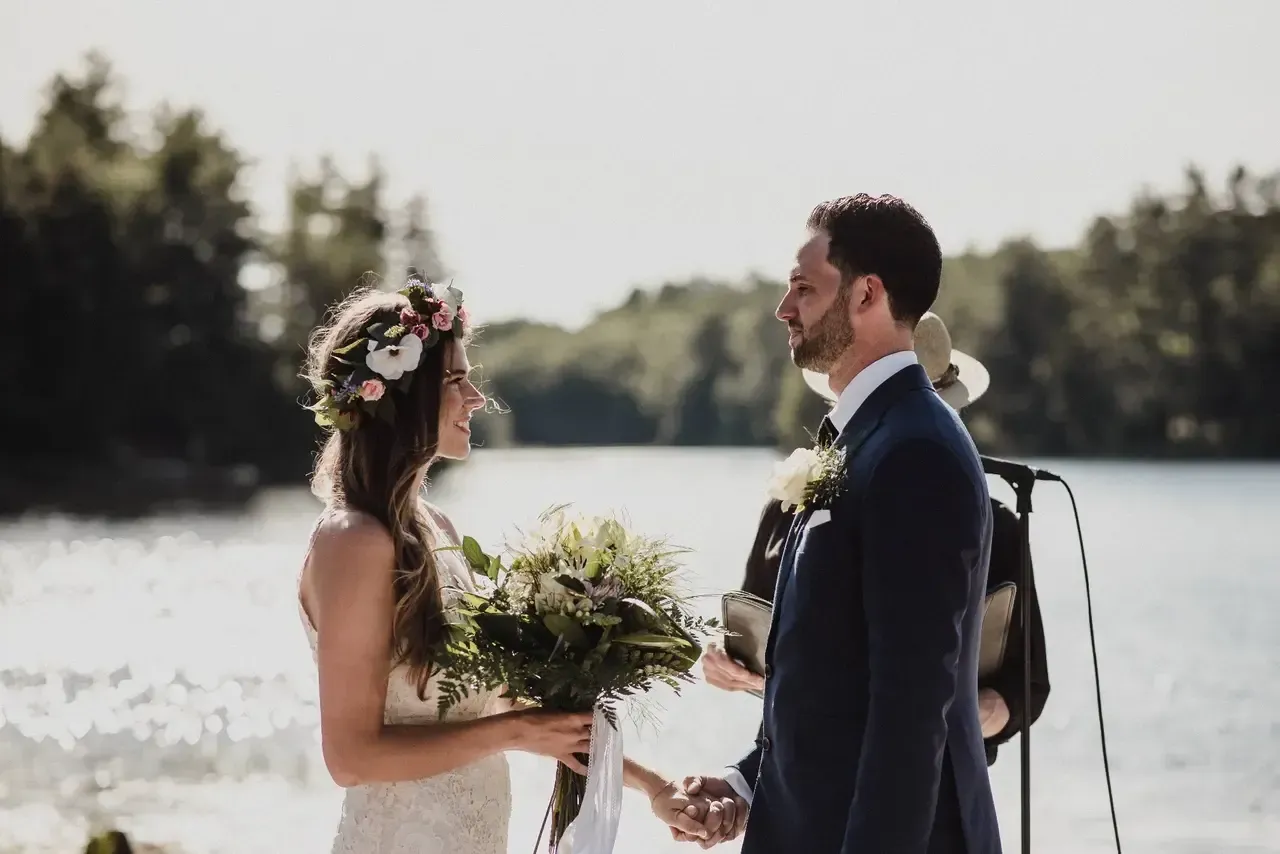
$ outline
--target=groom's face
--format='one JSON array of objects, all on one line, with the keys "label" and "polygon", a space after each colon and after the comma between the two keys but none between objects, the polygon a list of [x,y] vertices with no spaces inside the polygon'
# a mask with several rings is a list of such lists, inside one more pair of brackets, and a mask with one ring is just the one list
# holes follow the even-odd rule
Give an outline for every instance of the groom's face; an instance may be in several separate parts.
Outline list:
[{"label": "groom's face", "polygon": [[796,254],[796,264],[791,273],[787,291],[774,314],[788,326],[788,342],[794,363],[800,367],[825,373],[842,353],[852,345],[854,338],[849,309],[849,289],[841,287],[841,273],[828,259],[829,238],[825,232],[814,232]]}]

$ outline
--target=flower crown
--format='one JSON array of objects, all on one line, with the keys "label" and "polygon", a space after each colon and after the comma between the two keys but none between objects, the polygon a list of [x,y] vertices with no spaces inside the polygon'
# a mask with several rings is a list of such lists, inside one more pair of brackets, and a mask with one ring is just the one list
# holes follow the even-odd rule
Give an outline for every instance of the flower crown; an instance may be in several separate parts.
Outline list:
[{"label": "flower crown", "polygon": [[395,418],[395,400],[388,391],[407,392],[412,379],[412,372],[419,367],[426,352],[440,342],[441,334],[450,331],[459,338],[470,319],[462,302],[462,292],[450,285],[442,288],[411,273],[405,287],[397,292],[408,299],[410,306],[400,311],[398,321],[374,321],[351,343],[333,351],[332,359],[339,366],[316,384],[317,402],[307,409],[314,412],[316,424],[346,432],[355,428],[363,416],[376,417],[392,424]]}]

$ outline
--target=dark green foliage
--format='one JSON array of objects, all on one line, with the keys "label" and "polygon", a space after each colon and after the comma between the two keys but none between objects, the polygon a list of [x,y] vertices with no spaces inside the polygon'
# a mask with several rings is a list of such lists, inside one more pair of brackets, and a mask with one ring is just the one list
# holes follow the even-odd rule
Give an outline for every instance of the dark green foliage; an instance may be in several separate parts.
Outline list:
[{"label": "dark green foliage", "polygon": [[[1233,173],[1224,192],[1212,193],[1201,174],[1191,169],[1182,192],[1138,198],[1126,214],[1097,219],[1076,248],[1046,251],[1025,240],[1011,241],[990,255],[967,254],[946,259],[937,310],[948,324],[955,346],[984,361],[992,375],[992,390],[964,414],[984,452],[1068,456],[1267,458],[1280,456],[1280,412],[1264,379],[1280,370],[1280,178]],[[494,397],[511,405],[511,414],[478,422],[490,444],[609,444],[622,441],[680,444],[805,446],[826,408],[788,361],[782,325],[771,316],[784,285],[760,280],[735,286],[698,280],[650,294],[640,292],[573,334],[547,325],[512,323],[489,328],[476,351]]]},{"label": "dark green foliage", "polygon": [[[399,211],[386,209],[382,174],[375,161],[362,181],[345,178],[328,159],[290,179],[286,220],[276,234],[263,230],[245,196],[243,155],[196,110],[157,110],[145,136],[130,133],[107,63],[91,57],[81,75],[55,76],[29,139],[0,141],[0,294],[10,327],[0,449],[0,514],[61,505],[101,512],[142,512],[200,494],[241,502],[261,483],[298,482],[310,471],[318,430],[299,405],[309,391],[297,375],[308,334],[329,307],[358,284],[404,281],[400,271],[416,266],[430,280],[447,281],[420,197]],[[992,372],[993,389],[964,416],[985,451],[1014,454],[1155,457],[1274,457],[1280,454],[1280,412],[1265,380],[1280,371],[1280,180],[1235,171],[1220,191],[1193,169],[1180,192],[1141,196],[1124,214],[1098,218],[1074,248],[1047,251],[1021,239],[988,254],[967,253],[946,260],[938,305],[957,346],[982,359]],[[523,320],[487,326],[472,357],[487,379],[486,390],[511,411],[476,419],[476,438],[483,445],[556,444],[802,445],[825,409],[788,360],[783,327],[772,316],[783,285],[755,278],[742,284],[695,280],[633,295],[577,332]]]},{"label": "dark green foliage", "polygon": [[[318,431],[298,405],[307,387],[297,376],[307,335],[326,306],[352,289],[368,271],[386,269],[385,253],[440,274],[421,199],[400,219],[382,209],[378,172],[363,184],[350,184],[325,162],[318,177],[291,181],[289,218],[278,236],[261,231],[241,185],[245,158],[196,110],[158,109],[142,135],[130,133],[108,63],[92,56],[81,74],[55,76],[29,139],[0,141],[0,294],[10,326],[0,450],[0,514],[52,507],[126,514],[173,507],[180,499],[241,502],[262,482],[298,482],[310,470]],[[33,318],[54,318],[53,335]]]}]

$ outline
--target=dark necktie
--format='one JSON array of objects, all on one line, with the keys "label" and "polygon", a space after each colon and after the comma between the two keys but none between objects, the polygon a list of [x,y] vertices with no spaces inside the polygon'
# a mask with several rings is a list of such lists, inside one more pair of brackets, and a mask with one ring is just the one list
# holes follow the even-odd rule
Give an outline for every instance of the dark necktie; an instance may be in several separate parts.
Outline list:
[{"label": "dark necktie", "polygon": [[817,443],[819,447],[829,447],[834,443],[838,434],[834,426],[828,417],[824,417],[817,436]]}]

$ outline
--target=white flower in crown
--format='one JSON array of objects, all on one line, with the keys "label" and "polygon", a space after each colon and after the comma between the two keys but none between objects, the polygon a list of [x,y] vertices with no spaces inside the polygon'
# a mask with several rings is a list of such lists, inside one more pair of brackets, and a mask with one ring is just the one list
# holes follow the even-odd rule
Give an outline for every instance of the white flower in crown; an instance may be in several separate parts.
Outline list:
[{"label": "white flower in crown", "polygon": [[407,372],[417,368],[423,352],[423,341],[416,335],[411,333],[405,335],[394,345],[379,346],[377,342],[372,340],[368,342],[368,352],[365,359],[367,367],[385,379],[391,381],[398,380]]},{"label": "white flower in crown", "polygon": [[775,465],[768,484],[768,493],[771,498],[781,501],[783,512],[791,510],[802,511],[811,503],[824,503],[832,498],[838,485],[840,470],[843,463],[843,449],[834,446],[825,449],[797,448],[785,459]]}]

